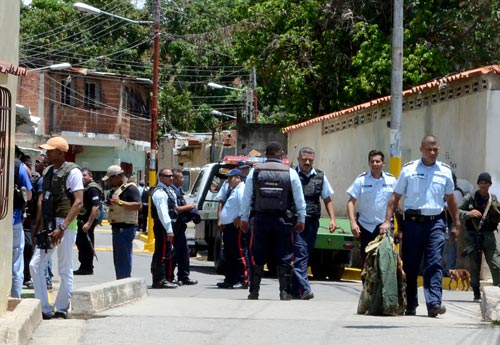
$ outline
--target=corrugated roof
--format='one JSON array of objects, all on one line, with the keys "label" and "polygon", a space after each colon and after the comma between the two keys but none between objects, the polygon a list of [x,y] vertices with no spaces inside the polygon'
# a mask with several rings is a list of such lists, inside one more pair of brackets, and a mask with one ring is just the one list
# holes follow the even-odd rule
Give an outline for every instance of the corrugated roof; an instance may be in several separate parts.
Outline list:
[{"label": "corrugated roof", "polygon": [[[451,83],[486,74],[500,74],[500,65],[491,65],[446,76],[442,78],[438,78],[428,83],[413,87],[413,88],[403,91],[403,97],[434,88],[438,88],[441,83]],[[293,125],[284,128],[283,132],[288,133],[295,130],[309,126],[315,123],[343,116],[377,105],[390,102],[392,96],[386,96],[364,103],[360,104],[350,108],[316,117],[306,121]]]}]

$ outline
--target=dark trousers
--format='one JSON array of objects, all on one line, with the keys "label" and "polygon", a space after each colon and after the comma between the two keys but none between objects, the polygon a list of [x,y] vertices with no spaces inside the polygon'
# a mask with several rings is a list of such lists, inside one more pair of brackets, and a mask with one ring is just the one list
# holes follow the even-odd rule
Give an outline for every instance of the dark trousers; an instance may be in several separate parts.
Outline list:
[{"label": "dark trousers", "polygon": [[403,268],[406,274],[406,278],[407,286],[406,290],[407,298],[407,309],[413,309],[418,306],[417,281],[420,264],[423,256],[423,270],[424,292],[427,305],[438,304],[440,305],[442,301],[442,276],[441,259],[445,241],[444,237],[446,229],[444,221],[441,219],[427,222],[416,222],[405,220],[404,227],[402,249]]},{"label": "dark trousers", "polygon": [[85,222],[81,221],[78,221],[78,230],[75,243],[78,249],[78,259],[80,263],[79,269],[82,270],[92,271],[94,267],[93,264],[93,249],[95,241],[94,238],[94,230],[97,224],[95,221],[86,234],[82,229]]},{"label": "dark trousers", "polygon": [[233,285],[237,283],[241,283],[245,285],[248,283],[248,271],[247,248],[246,234],[244,234],[231,223],[223,226],[222,234],[224,246],[223,251],[225,262],[225,281],[228,283]]},{"label": "dark trousers", "polygon": [[364,263],[367,255],[365,250],[369,242],[373,241],[378,235],[380,230],[379,228],[381,224],[377,225],[373,232],[368,231],[368,230],[363,227],[358,223],[358,225],[360,229],[360,251],[361,263],[361,267],[364,267]]},{"label": "dark trousers", "polygon": [[147,231],[148,219],[148,205],[143,205],[140,213],[141,213],[140,221],[139,225],[143,233]]},{"label": "dark trousers", "polygon": [[124,226],[112,225],[112,234],[113,256],[116,278],[119,279],[127,278],[131,277],[132,263],[132,244],[135,237],[136,226],[131,224]]},{"label": "dark trousers", "polygon": [[171,282],[174,278],[174,270],[177,265],[177,277],[179,281],[188,278],[190,274],[189,255],[189,251],[185,232],[186,232],[187,225],[183,222],[177,223],[177,222],[172,225],[174,233],[174,241],[175,255],[172,259],[167,259],[167,268],[168,272],[167,277]]},{"label": "dark trousers", "polygon": [[170,254],[173,247],[173,243],[168,240],[167,235],[164,229],[160,227],[155,225],[153,228],[155,239],[155,248],[154,253],[152,257],[152,264],[151,266],[153,278],[153,284],[159,283],[163,280],[167,279],[167,272],[176,267],[170,268],[166,266],[167,262],[173,265],[175,261],[171,260],[167,260]]},{"label": "dark trousers", "polygon": [[309,258],[314,248],[316,242],[319,225],[319,217],[306,217],[304,232],[295,233],[294,244],[294,257],[293,266],[294,266],[292,278],[292,294],[295,296],[299,296],[305,292],[309,292],[311,289],[308,278],[308,272]]},{"label": "dark trousers", "polygon": [[23,283],[25,283],[31,280],[31,276],[29,268],[29,264],[31,260],[33,253],[33,249],[32,234],[31,229],[24,228],[24,230],[25,244],[23,253],[24,259],[24,279]]},{"label": "dark trousers", "polygon": [[[252,265],[263,266],[267,261],[268,253],[271,253],[275,258],[277,266],[281,266],[290,269],[292,268],[293,244],[293,223],[281,216],[273,214],[257,213],[254,218],[254,225],[250,244]],[[274,244],[273,248],[268,248],[269,242]]]}]

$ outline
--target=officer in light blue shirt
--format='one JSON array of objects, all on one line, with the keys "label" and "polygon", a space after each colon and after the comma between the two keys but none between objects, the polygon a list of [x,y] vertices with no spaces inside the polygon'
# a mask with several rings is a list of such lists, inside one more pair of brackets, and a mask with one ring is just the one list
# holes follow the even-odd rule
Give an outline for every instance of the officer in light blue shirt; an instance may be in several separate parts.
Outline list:
[{"label": "officer in light blue shirt", "polygon": [[[396,180],[394,176],[388,173],[383,171],[385,164],[384,153],[377,150],[371,150],[368,155],[368,159],[370,170],[359,175],[348,189],[347,192],[349,199],[347,203],[347,212],[350,222],[351,230],[354,236],[360,239],[361,248],[360,248],[362,263],[364,263],[366,256],[365,249],[369,242],[373,241],[379,233],[379,227],[384,221],[388,201],[394,190]],[[358,215],[356,218],[356,209]]]},{"label": "officer in light blue shirt", "polygon": [[401,228],[403,236],[402,250],[403,268],[406,274],[407,286],[406,290],[407,298],[407,304],[406,315],[416,315],[416,310],[418,306],[417,287],[417,279],[421,260],[424,260],[423,271],[424,291],[427,307],[427,316],[435,317],[446,312],[446,308],[442,304],[442,275],[441,261],[445,238],[444,205],[446,201],[455,226],[450,232],[451,236],[456,237],[460,226],[457,203],[453,192],[454,188],[451,169],[444,163],[437,161],[439,149],[438,139],[434,136],[428,135],[422,140],[420,148],[422,158],[404,165],[394,191],[388,203],[385,220],[380,228],[382,232],[390,230],[390,219],[402,196],[406,196],[404,203],[404,222]]},{"label": "officer in light blue shirt", "polygon": [[244,177],[242,171],[238,169],[232,169],[227,175],[228,179],[226,183],[227,189],[221,189],[217,196],[218,200],[223,201],[223,205],[218,216],[218,227],[222,232],[222,236],[224,244],[223,251],[225,262],[225,278],[223,282],[216,283],[218,287],[227,289],[246,288],[248,285],[248,275],[249,261],[247,255],[247,237],[239,229],[239,219],[241,202],[243,195],[245,184],[241,181]]}]

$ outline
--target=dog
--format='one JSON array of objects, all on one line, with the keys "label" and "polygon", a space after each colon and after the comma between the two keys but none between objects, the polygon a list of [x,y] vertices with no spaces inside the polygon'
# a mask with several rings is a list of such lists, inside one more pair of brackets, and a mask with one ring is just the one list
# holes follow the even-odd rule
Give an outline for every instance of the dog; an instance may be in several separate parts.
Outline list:
[{"label": "dog", "polygon": [[470,287],[470,274],[468,270],[464,269],[450,269],[449,272],[449,284],[448,288],[451,290],[452,282],[456,280],[456,290],[458,290],[459,281],[461,281],[462,285],[462,290],[464,291],[468,291]]}]

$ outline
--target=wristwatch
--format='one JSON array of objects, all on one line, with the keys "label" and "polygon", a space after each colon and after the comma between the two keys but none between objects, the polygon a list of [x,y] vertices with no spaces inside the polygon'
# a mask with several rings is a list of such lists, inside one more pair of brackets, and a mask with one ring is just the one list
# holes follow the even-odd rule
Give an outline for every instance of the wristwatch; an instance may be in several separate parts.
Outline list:
[{"label": "wristwatch", "polygon": [[123,200],[119,200],[118,203],[119,206],[123,206],[124,205],[124,201]]},{"label": "wristwatch", "polygon": [[67,228],[67,226],[66,226],[62,223],[58,226],[60,230],[65,231]]}]

